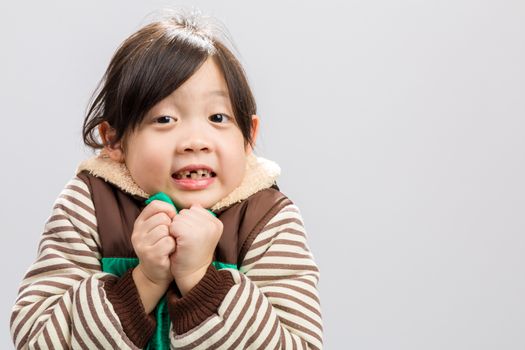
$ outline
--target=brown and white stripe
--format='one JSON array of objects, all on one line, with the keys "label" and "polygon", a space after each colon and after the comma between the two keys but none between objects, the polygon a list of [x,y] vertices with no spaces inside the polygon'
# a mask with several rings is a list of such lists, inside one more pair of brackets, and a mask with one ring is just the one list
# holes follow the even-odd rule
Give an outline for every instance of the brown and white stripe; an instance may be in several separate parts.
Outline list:
[{"label": "brown and white stripe", "polygon": [[[38,258],[28,271],[21,285],[11,318],[11,334],[17,349],[39,348],[44,349],[138,349],[124,332],[118,317],[108,299],[103,286],[108,274],[101,272],[100,261],[100,239],[97,232],[97,223],[89,188],[80,178],[74,178],[65,188],[55,203],[52,214],[47,223],[39,247]],[[240,271],[230,270],[235,283],[226,295],[216,314],[185,334],[171,333],[171,348],[176,349],[322,349],[322,321],[317,287],[319,272],[308,247],[302,219],[299,211],[295,205],[288,205],[272,218],[254,241],[246,256]]]},{"label": "brown and white stripe", "polygon": [[72,348],[107,349],[137,349],[124,333],[117,316],[107,299],[103,287],[103,279],[109,275],[101,272],[99,247],[100,241],[96,229],[97,225],[89,189],[81,179],[73,178],[63,191],[55,203],[52,214],[47,223],[40,243],[37,260],[30,268],[21,284],[19,295],[13,308],[10,325],[12,337],[17,349],[39,348],[44,349],[68,349]]},{"label": "brown and white stripe", "polygon": [[272,218],[254,241],[246,256],[240,271],[230,270],[236,283],[228,293],[220,306],[216,315],[209,318],[199,326],[184,334],[174,335],[171,342],[171,347],[177,349],[322,349],[322,321],[317,286],[319,278],[319,271],[308,248],[303,222],[298,208],[294,205],[288,205]]}]

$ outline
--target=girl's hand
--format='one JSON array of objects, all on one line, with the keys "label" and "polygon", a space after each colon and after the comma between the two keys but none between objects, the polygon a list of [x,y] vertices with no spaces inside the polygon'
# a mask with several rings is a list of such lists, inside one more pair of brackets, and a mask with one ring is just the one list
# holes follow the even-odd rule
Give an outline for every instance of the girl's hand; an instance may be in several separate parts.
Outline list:
[{"label": "girl's hand", "polygon": [[169,204],[156,200],[154,200],[144,208],[135,221],[131,241],[134,249],[139,259],[139,264],[136,269],[146,277],[150,281],[156,285],[161,286],[166,288],[173,279],[170,270],[170,254],[175,251],[175,240],[169,233],[169,227],[173,218],[176,214],[175,209]]},{"label": "girl's hand", "polygon": [[183,296],[201,280],[213,259],[215,249],[223,231],[223,223],[201,206],[197,204],[192,205],[190,209],[183,209],[174,217],[170,227],[170,234],[176,239],[176,247],[175,251],[171,256],[171,272]]}]

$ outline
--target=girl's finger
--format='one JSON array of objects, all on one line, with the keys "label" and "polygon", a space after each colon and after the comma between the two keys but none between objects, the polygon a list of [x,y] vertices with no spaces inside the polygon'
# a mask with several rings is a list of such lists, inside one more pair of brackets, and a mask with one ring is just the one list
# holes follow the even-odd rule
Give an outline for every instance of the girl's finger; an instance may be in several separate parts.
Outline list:
[{"label": "girl's finger", "polygon": [[169,229],[169,234],[175,238],[176,238],[180,237],[182,233],[187,232],[191,232],[193,226],[190,224],[192,223],[185,220],[174,221],[170,224]]},{"label": "girl's finger", "polygon": [[172,220],[166,213],[162,212],[158,212],[150,217],[145,221],[140,224],[140,231],[143,232],[149,232],[156,228],[158,226],[168,226],[171,224]]},{"label": "girl's finger", "polygon": [[169,236],[169,229],[167,225],[159,225],[154,228],[150,231],[145,234],[141,237],[142,239],[141,241],[143,246],[154,246],[159,241],[165,237]]},{"label": "girl's finger", "polygon": [[197,204],[192,206],[188,214],[188,218],[190,218],[194,226],[201,227],[211,225],[216,226],[221,224],[220,220],[213,215],[208,212],[208,210]]},{"label": "girl's finger", "polygon": [[169,218],[173,218],[176,214],[175,208],[172,205],[162,201],[154,200],[145,207],[139,215],[136,220],[140,223],[146,221],[152,216],[160,212],[165,213]]},{"label": "girl's finger", "polygon": [[157,241],[155,245],[151,248],[158,252],[159,255],[169,255],[175,252],[176,247],[176,243],[174,238],[173,237],[168,235],[164,237]]}]

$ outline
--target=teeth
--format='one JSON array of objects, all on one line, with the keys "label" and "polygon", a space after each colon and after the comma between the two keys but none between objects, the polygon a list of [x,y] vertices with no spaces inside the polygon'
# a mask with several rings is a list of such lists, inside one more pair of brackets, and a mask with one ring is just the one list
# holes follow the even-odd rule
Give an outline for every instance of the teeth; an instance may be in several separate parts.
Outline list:
[{"label": "teeth", "polygon": [[183,171],[176,174],[175,175],[176,179],[187,178],[196,179],[203,178],[207,178],[211,177],[211,173],[204,169],[198,169],[200,170],[192,171]]}]

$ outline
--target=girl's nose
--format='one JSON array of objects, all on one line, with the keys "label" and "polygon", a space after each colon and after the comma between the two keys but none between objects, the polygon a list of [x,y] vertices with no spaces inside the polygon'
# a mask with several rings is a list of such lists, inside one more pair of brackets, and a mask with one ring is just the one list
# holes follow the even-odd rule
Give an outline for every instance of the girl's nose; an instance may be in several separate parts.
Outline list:
[{"label": "girl's nose", "polygon": [[197,128],[191,130],[187,130],[186,137],[181,139],[177,147],[178,153],[199,152],[210,152],[212,148],[209,136],[205,135],[206,133],[201,130],[196,130]]},{"label": "girl's nose", "polygon": [[197,151],[207,152],[211,149],[210,148],[206,142],[201,138],[196,138],[186,142],[181,148],[182,150],[183,148],[183,152],[199,152]]}]

